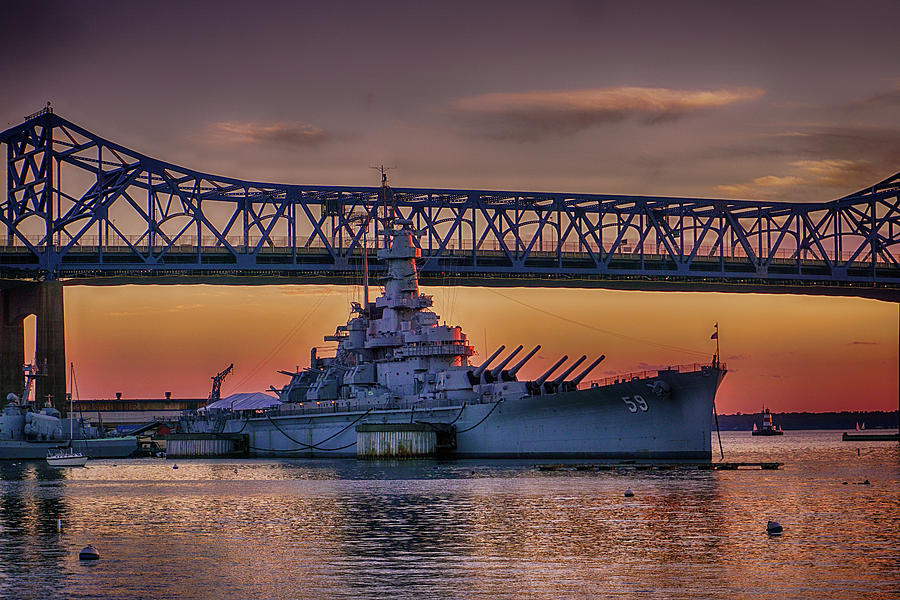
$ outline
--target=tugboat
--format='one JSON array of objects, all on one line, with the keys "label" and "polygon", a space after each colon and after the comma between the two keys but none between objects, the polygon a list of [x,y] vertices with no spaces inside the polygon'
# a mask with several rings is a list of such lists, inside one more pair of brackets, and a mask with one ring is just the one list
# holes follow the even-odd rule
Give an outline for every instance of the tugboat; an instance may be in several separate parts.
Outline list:
[{"label": "tugboat", "polygon": [[[520,369],[541,349],[539,344],[517,362],[512,361],[523,348],[521,344],[501,358],[506,346],[502,345],[477,364],[469,363],[475,351],[460,327],[443,323],[431,309],[432,297],[420,292],[416,262],[422,254],[412,220],[396,214],[391,200],[393,195],[383,174],[378,200],[391,215],[377,221],[376,239],[382,236],[384,243],[377,253],[383,269],[383,293],[370,302],[364,249],[364,302],[351,304],[349,319],[324,340],[337,343],[333,355],[325,357],[311,349],[308,368],[286,373],[292,380],[278,392],[281,405],[262,414],[244,415],[229,411],[223,424],[209,414],[186,414],[179,423],[179,432],[244,434],[252,456],[331,457],[412,456],[439,452],[449,457],[711,459],[711,427],[714,395],[727,370],[717,357],[709,364],[696,364],[588,381],[586,376],[605,358],[602,354],[576,372],[588,356],[583,356],[563,368],[569,357],[564,355],[535,380],[520,380]],[[379,454],[381,443],[396,449],[397,454]]]},{"label": "tugboat", "polygon": [[772,436],[783,435],[783,431],[779,426],[774,425],[772,412],[770,412],[768,408],[764,408],[762,414],[762,427],[757,430],[755,422],[753,425],[752,436]]}]

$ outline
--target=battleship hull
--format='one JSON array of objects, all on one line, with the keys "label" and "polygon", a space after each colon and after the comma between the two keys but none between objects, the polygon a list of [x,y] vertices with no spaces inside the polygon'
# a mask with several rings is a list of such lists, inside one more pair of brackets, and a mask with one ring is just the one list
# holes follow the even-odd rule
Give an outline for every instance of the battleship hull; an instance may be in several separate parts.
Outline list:
[{"label": "battleship hull", "polygon": [[[528,458],[693,459],[709,460],[711,456],[711,425],[714,395],[724,372],[711,367],[688,373],[660,372],[658,376],[562,393],[493,400],[486,398],[477,403],[456,403],[424,409],[407,409],[289,414],[229,422],[226,431],[248,434],[251,455],[259,456],[298,457],[356,457],[356,424],[425,422],[454,425],[456,433],[455,457]],[[655,394],[651,387],[662,379],[667,385],[666,393]]]},{"label": "battleship hull", "polygon": [[[74,440],[74,449],[91,458],[124,458],[132,455],[137,450],[137,439],[133,437],[123,437],[121,438],[104,438],[85,440]],[[67,441],[37,441],[15,440],[0,440],[0,460],[34,460],[46,458],[48,452],[59,448],[67,443]]]}]

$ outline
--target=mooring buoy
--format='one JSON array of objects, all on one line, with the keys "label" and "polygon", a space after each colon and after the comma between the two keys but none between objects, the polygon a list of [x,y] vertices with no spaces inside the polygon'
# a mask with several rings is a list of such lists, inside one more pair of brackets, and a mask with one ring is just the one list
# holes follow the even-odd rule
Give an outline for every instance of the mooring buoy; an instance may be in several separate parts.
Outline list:
[{"label": "mooring buoy", "polygon": [[98,551],[92,545],[88,545],[82,549],[79,553],[79,560],[99,560],[100,556]]},{"label": "mooring buoy", "polygon": [[769,534],[779,534],[783,532],[783,526],[776,521],[768,520],[766,528],[766,532]]},{"label": "mooring buoy", "polygon": [[625,490],[624,495],[626,497],[634,497],[634,493],[632,490],[628,489]]},{"label": "mooring buoy", "polygon": [[178,465],[177,464],[173,464],[172,468],[174,469],[178,469]]}]

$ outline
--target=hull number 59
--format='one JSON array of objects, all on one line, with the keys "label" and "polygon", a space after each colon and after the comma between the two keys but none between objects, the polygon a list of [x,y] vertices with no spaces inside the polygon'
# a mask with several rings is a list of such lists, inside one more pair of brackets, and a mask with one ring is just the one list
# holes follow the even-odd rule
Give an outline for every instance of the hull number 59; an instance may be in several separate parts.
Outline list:
[{"label": "hull number 59", "polygon": [[639,395],[627,396],[621,398],[631,413],[637,413],[639,409],[642,413],[648,411],[648,405],[644,398]]}]

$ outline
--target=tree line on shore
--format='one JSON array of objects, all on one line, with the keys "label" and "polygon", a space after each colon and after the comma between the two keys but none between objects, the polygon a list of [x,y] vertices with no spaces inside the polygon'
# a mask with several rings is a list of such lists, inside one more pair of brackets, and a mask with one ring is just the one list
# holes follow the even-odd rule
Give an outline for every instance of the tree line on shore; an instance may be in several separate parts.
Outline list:
[{"label": "tree line on shore", "polygon": [[[811,412],[791,412],[777,413],[773,411],[773,419],[776,425],[785,430],[818,429],[855,430],[857,425],[864,426],[866,430],[873,429],[898,429],[898,411],[894,411],[852,411],[815,413]],[[720,430],[740,431],[752,429],[754,422],[759,429],[762,423],[762,417],[760,413],[718,415]]]}]

